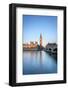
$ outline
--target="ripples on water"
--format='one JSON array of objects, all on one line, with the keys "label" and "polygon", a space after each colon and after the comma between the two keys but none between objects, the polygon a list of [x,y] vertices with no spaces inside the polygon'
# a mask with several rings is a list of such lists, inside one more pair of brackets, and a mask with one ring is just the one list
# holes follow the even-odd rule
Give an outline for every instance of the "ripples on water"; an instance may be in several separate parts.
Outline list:
[{"label": "ripples on water", "polygon": [[24,51],[23,54],[23,73],[24,75],[37,74],[46,74],[53,73],[57,73],[57,57],[56,59],[54,54],[54,56],[50,55],[47,53],[43,51]]}]

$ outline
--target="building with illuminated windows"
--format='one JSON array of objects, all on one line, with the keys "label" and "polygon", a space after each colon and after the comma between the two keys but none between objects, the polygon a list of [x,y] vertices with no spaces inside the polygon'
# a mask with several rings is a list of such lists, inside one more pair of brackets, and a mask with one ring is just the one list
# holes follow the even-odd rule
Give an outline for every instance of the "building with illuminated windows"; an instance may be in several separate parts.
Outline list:
[{"label": "building with illuminated windows", "polygon": [[30,43],[23,44],[23,49],[26,50],[38,50],[42,48],[42,34],[40,34],[40,46],[37,41],[33,42],[34,41],[30,41]]}]

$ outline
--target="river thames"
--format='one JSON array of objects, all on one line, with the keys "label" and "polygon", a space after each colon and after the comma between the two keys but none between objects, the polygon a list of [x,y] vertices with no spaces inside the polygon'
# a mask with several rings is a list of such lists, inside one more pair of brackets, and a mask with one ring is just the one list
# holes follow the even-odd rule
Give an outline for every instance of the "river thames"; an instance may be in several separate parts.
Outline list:
[{"label": "river thames", "polygon": [[48,54],[47,52],[43,51],[24,51],[23,54],[23,68],[22,72],[23,70],[23,75],[27,75],[36,74],[46,74],[57,73],[57,58],[56,58],[53,56]]}]

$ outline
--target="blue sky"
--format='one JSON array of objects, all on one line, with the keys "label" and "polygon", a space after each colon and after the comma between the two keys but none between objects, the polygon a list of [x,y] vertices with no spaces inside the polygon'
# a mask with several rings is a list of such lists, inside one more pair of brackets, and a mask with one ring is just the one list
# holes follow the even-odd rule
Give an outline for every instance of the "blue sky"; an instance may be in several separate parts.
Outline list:
[{"label": "blue sky", "polygon": [[40,34],[42,34],[43,42],[43,46],[44,46],[48,43],[57,43],[57,16],[37,16],[29,15],[25,15],[23,16],[22,17],[23,26],[22,24],[23,30],[23,34],[24,32],[23,37],[24,35],[23,39],[24,37],[24,43],[29,43],[31,41],[38,41],[38,45],[39,43]]}]

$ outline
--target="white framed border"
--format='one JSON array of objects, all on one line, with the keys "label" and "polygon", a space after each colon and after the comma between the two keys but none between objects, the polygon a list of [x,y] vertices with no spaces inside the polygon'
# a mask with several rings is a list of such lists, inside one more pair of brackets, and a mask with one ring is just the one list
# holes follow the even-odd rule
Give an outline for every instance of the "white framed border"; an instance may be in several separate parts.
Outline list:
[{"label": "white framed border", "polygon": [[[59,11],[61,10],[57,10],[45,9],[46,10],[42,9],[38,9],[24,8],[16,8],[16,83],[18,83],[23,82],[21,83],[29,82],[44,81],[53,81],[57,80],[55,81],[59,80],[63,80],[63,21],[64,23],[63,18],[63,10]],[[57,70],[58,70],[57,74],[45,74],[41,75],[43,74],[37,75],[23,75],[22,72],[22,64],[23,66],[22,61],[23,54],[22,49],[22,31],[23,33],[22,28],[22,15],[25,15],[23,14],[34,15],[40,15],[44,16],[42,15],[57,16],[58,18],[57,22],[58,20],[57,27],[57,35],[58,49],[58,60],[57,58],[58,62],[57,64],[58,66]]]}]

